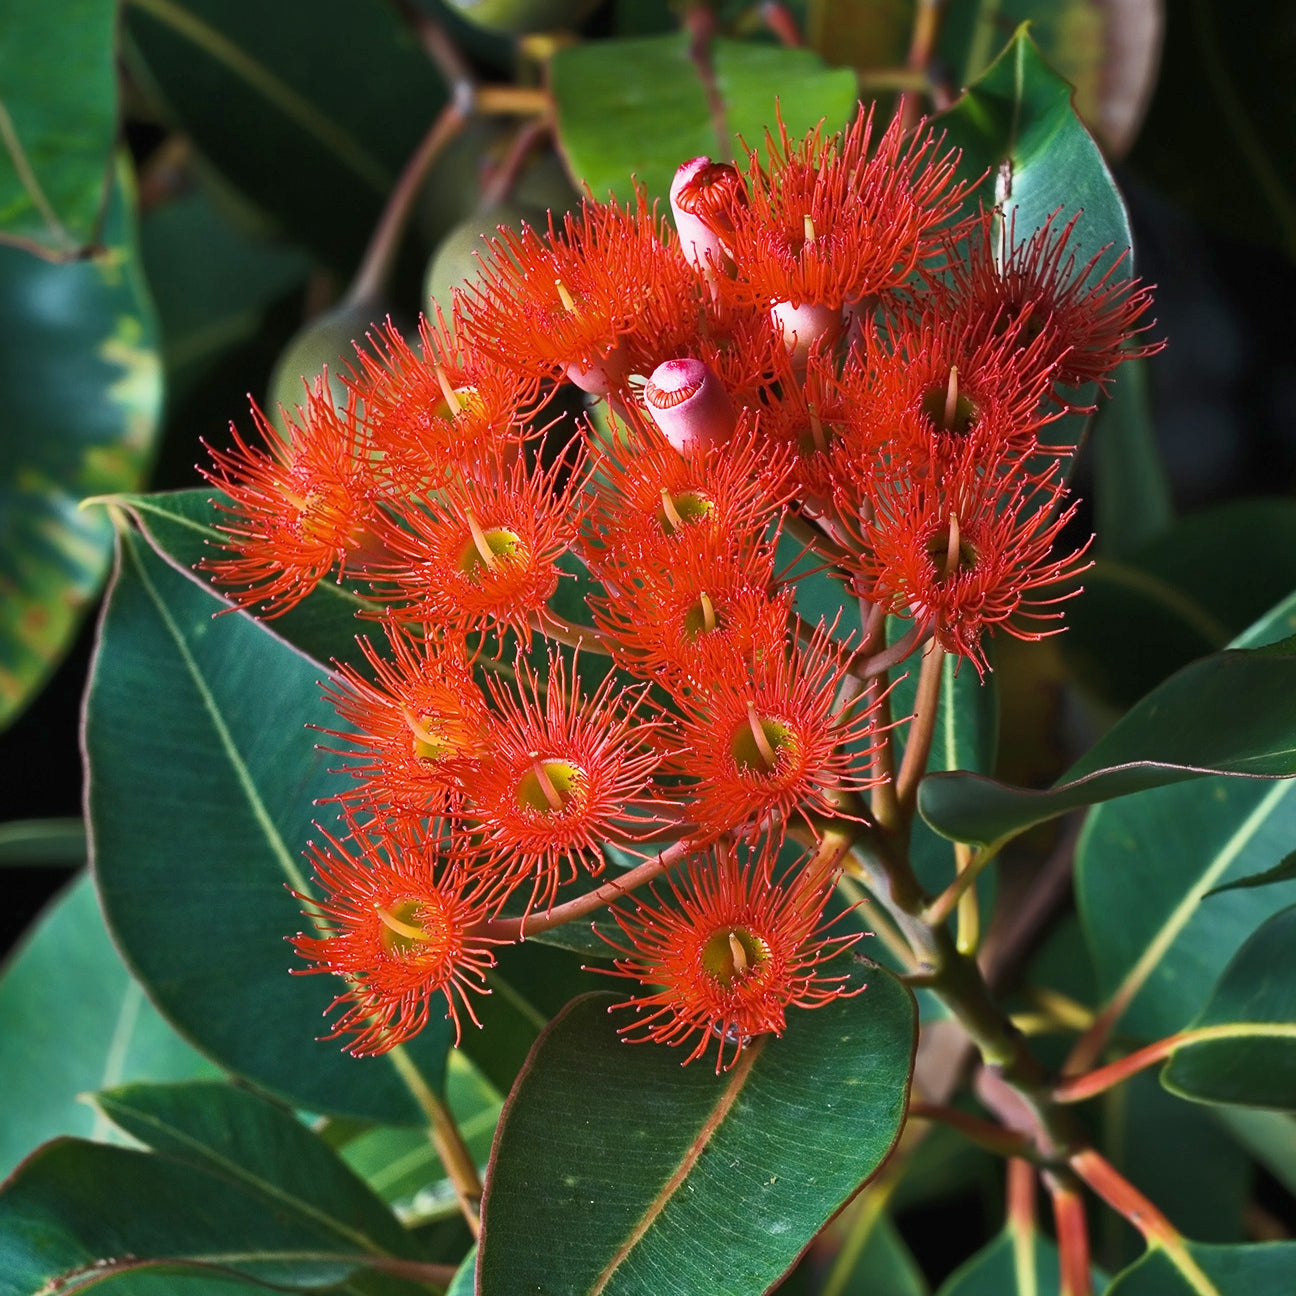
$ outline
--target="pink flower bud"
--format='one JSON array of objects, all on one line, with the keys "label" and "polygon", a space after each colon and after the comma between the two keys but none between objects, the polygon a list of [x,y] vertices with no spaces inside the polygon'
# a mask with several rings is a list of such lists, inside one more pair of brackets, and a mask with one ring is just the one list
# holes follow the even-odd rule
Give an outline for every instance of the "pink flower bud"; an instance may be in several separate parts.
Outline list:
[{"label": "pink flower bud", "polygon": [[[741,181],[733,167],[714,163],[705,155],[684,162],[677,171],[670,188],[670,201],[675,224],[686,259],[708,277],[731,268],[732,262],[713,225],[719,213],[719,197],[712,190],[718,187],[728,191],[736,186],[741,190]],[[712,224],[703,218],[708,214],[712,216]]]},{"label": "pink flower bud", "polygon": [[604,359],[585,366],[572,362],[567,365],[565,371],[566,378],[583,391],[594,396],[606,396],[612,390],[621,386],[629,373],[628,360],[619,344]]},{"label": "pink flower bud", "polygon": [[737,418],[724,387],[707,365],[693,357],[665,361],[655,369],[644,389],[644,405],[672,446],[684,453],[721,444],[732,434]]},{"label": "pink flower bud", "polygon": [[842,312],[840,308],[807,302],[798,306],[788,301],[777,301],[770,307],[770,315],[776,329],[780,331],[789,353],[796,364],[803,366],[814,343],[822,339],[828,343],[834,342],[840,333],[842,326]]}]

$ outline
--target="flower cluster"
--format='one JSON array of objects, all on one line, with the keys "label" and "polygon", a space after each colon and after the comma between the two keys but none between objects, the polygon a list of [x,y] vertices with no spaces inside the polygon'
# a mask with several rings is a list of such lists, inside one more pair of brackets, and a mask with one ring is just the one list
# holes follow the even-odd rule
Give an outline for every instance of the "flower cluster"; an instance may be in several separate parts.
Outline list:
[{"label": "flower cluster", "polygon": [[[883,667],[887,615],[910,621],[909,647],[930,643],[983,671],[988,630],[1034,638],[1054,630],[1083,554],[1061,552],[1068,448],[1049,443],[1050,426],[1139,345],[1149,293],[1098,259],[1076,266],[1073,223],[1051,221],[1022,240],[1000,210],[969,215],[956,158],[931,131],[880,133],[864,113],[845,133],[771,134],[742,168],[698,157],[681,165],[667,222],[640,196],[625,207],[591,201],[546,230],[499,231],[449,319],[424,320],[415,346],[389,325],[362,352],[342,408],[318,381],[280,439],[253,410],[265,449],[241,440],[213,457],[208,479],[224,492],[226,552],[206,565],[239,605],[269,616],[291,609],[325,577],[348,583],[375,624],[358,662],[338,663],[328,692],[341,720],[331,739],[351,779],[341,798],[347,833],[311,847],[323,899],[309,902],[314,928],[294,943],[311,966],[346,978],[336,1030],[357,1054],[382,1051],[420,1029],[437,994],[458,1026],[500,945],[615,900],[612,975],[638,982],[626,1035],[684,1046],[689,1061],[715,1047],[718,1070],[752,1037],[781,1032],[789,1006],[813,1007],[843,994],[843,978],[826,965],[852,938],[824,934],[834,875],[816,847],[827,821],[867,815],[860,794],[891,777]],[[860,630],[804,617],[801,582],[830,573],[860,601]],[[586,392],[587,418],[545,422],[546,402],[566,382]],[[607,867],[629,856],[644,860],[630,875]],[[666,885],[624,893],[663,872]],[[810,853],[788,865],[795,841]]]}]

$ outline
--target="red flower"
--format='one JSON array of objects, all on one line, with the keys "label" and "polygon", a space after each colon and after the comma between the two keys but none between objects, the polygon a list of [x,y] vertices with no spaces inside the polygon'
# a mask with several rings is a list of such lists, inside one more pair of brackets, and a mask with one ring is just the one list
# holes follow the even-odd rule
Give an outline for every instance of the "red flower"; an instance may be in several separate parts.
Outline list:
[{"label": "red flower", "polygon": [[253,402],[252,419],[267,449],[250,446],[231,424],[236,449],[226,452],[208,447],[214,470],[199,469],[209,482],[226,492],[231,502],[213,501],[234,520],[220,526],[229,539],[225,545],[239,557],[203,560],[202,566],[222,585],[237,587],[230,595],[241,607],[259,604],[262,616],[276,616],[296,605],[336,566],[341,581],[347,560],[364,544],[384,485],[372,466],[354,396],[342,413],[335,408],[326,380],[318,379],[295,417],[285,415],[288,435],[281,437]]},{"label": "red flower", "polygon": [[1060,621],[1062,612],[1048,609],[1081,591],[1076,585],[1050,597],[1038,597],[1036,591],[1059,584],[1084,569],[1083,550],[1058,558],[1052,553],[1059,535],[1075,510],[1056,511],[1066,491],[1060,481],[999,471],[969,459],[958,465],[947,479],[906,479],[880,491],[875,500],[876,516],[860,530],[868,549],[857,559],[863,596],[930,629],[944,650],[970,658],[980,673],[986,668],[981,639],[983,629],[999,626],[1020,639],[1037,639],[1061,629],[1060,624],[1036,630],[1019,624],[1018,617],[1034,622]]},{"label": "red flower", "polygon": [[490,993],[484,986],[485,972],[496,963],[493,946],[504,942],[474,935],[474,929],[492,915],[502,898],[499,885],[468,873],[459,863],[442,858],[436,833],[420,840],[408,827],[390,835],[363,830],[351,832],[359,852],[354,853],[325,831],[327,846],[309,845],[325,900],[297,896],[309,904],[308,915],[320,914],[315,935],[300,933],[290,939],[298,953],[316,966],[299,971],[337,973],[351,984],[328,1009],[348,1005],[327,1038],[351,1035],[346,1051],[358,1057],[385,1052],[420,1031],[428,1020],[430,1000],[442,993],[459,1042],[461,1009],[479,1026],[468,993]]},{"label": "red flower", "polygon": [[743,1046],[758,1036],[783,1033],[788,1006],[814,1008],[848,993],[842,976],[825,976],[821,965],[859,939],[858,934],[825,938],[824,907],[832,889],[832,877],[815,886],[770,882],[770,859],[757,857],[742,868],[729,850],[718,845],[715,856],[693,856],[688,863],[683,880],[669,879],[671,895],[664,905],[654,891],[655,908],[635,900],[633,914],[612,910],[629,946],[609,941],[623,955],[606,974],[642,981],[645,991],[613,1009],[632,1008],[642,1016],[619,1032],[635,1041],[651,1041],[690,1048],[684,1064],[703,1056],[715,1041],[717,1074],[735,1063]]},{"label": "red flower", "polygon": [[822,625],[807,644],[768,654],[752,663],[749,677],[720,677],[685,703],[679,750],[670,763],[672,769],[697,781],[691,791],[693,818],[704,833],[719,833],[760,825],[772,814],[784,821],[794,813],[838,813],[830,795],[837,789],[861,790],[873,783],[872,715],[854,703],[838,704],[834,696],[845,674],[842,650]]},{"label": "red flower", "polygon": [[[560,230],[551,223],[548,240],[526,225],[519,234],[502,228],[498,239],[492,240],[478,280],[464,288],[457,301],[470,342],[524,373],[542,377],[568,376],[588,391],[602,394],[620,386],[643,358],[652,357],[650,367],[676,353],[694,328],[699,302],[699,284],[674,239],[648,207],[642,190],[626,208],[586,200],[579,216],[568,214]],[[667,355],[655,354],[666,342]],[[632,355],[636,342],[643,355]]]},{"label": "red flower", "polygon": [[501,365],[455,338],[439,316],[436,324],[422,316],[419,331],[422,353],[417,353],[390,322],[360,355],[363,376],[352,384],[376,447],[387,457],[389,470],[399,475],[404,491],[439,487],[461,468],[491,458],[509,460],[524,440],[526,419],[535,410],[538,382]]},{"label": "red flower", "polygon": [[354,759],[345,770],[360,782],[359,788],[342,796],[375,812],[418,819],[447,811],[462,778],[476,766],[483,752],[489,715],[486,703],[473,679],[465,644],[453,638],[429,638],[419,642],[394,624],[385,627],[391,656],[383,655],[362,638],[359,643],[373,677],[347,664],[340,665],[325,696],[355,731],[334,733],[353,747],[340,753]]},{"label": "red flower", "polygon": [[952,257],[949,266],[955,307],[969,332],[979,340],[1020,322],[1019,340],[1023,345],[1044,334],[1050,360],[1057,366],[1057,381],[1072,388],[1093,380],[1106,390],[1108,376],[1123,360],[1153,354],[1163,348],[1162,342],[1130,343],[1156,323],[1145,318],[1152,305],[1152,289],[1128,275],[1127,254],[1110,258],[1110,248],[1102,248],[1080,266],[1076,252],[1068,249],[1082,212],[1074,216],[1060,229],[1056,229],[1057,211],[1023,243],[1015,242],[1015,223],[1004,233],[1002,213],[986,212],[965,246],[966,257]]},{"label": "red flower", "polygon": [[650,777],[660,758],[648,744],[656,723],[637,717],[643,694],[627,694],[610,674],[590,696],[581,698],[574,666],[571,684],[561,655],[551,655],[545,680],[520,663],[516,697],[492,680],[487,685],[497,709],[486,742],[486,756],[466,791],[465,826],[477,835],[489,869],[502,870],[515,882],[534,877],[533,903],[549,906],[559,884],[576,876],[580,867],[595,875],[605,866],[600,846],[607,840],[623,846],[656,827]]},{"label": "red flower", "polygon": [[393,557],[370,572],[400,619],[429,622],[463,631],[512,628],[529,640],[531,619],[540,615],[559,584],[558,559],[568,550],[578,530],[579,475],[560,490],[557,479],[569,469],[561,459],[547,470],[531,470],[521,458],[509,466],[499,461],[481,463],[473,476],[457,478],[440,490],[394,502],[376,529]]},{"label": "red flower", "polygon": [[776,138],[767,133],[768,170],[754,152],[749,163],[745,198],[730,201],[714,228],[737,265],[737,280],[717,279],[721,292],[743,303],[823,306],[837,311],[867,295],[886,293],[902,286],[914,270],[944,254],[935,232],[957,211],[966,186],[955,182],[956,151],[938,155],[939,141],[930,131],[917,133],[907,142],[898,118],[887,128],[870,155],[873,121],[871,112],[859,114],[845,134],[825,135],[816,127],[802,141],[793,141],[780,121]]}]

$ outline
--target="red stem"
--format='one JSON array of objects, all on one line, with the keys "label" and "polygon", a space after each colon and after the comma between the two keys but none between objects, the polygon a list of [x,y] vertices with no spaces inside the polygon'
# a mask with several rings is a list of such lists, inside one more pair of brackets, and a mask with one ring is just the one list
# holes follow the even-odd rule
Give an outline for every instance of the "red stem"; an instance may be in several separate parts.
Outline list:
[{"label": "red stem", "polygon": [[1051,1175],[1045,1175],[1052,1201],[1059,1252],[1060,1282],[1060,1296],[1091,1296],[1091,1269],[1089,1235],[1083,1200],[1080,1194]]},{"label": "red stem", "polygon": [[1071,1168],[1106,1204],[1130,1222],[1142,1235],[1148,1244],[1173,1249],[1182,1249],[1182,1236],[1159,1209],[1133,1186],[1096,1150],[1086,1148],[1070,1157]]},{"label": "red stem", "polygon": [[593,890],[542,913],[533,913],[517,918],[489,920],[475,928],[473,934],[484,938],[506,942],[515,942],[562,925],[596,911],[664,873],[687,858],[696,848],[694,843],[686,841],[677,843],[654,858]]},{"label": "red stem", "polygon": [[1061,1103],[1074,1103],[1093,1097],[1123,1082],[1139,1072],[1164,1060],[1192,1036],[1193,1032],[1183,1032],[1153,1043],[1101,1068],[1062,1081],[1053,1092],[1054,1101]]}]

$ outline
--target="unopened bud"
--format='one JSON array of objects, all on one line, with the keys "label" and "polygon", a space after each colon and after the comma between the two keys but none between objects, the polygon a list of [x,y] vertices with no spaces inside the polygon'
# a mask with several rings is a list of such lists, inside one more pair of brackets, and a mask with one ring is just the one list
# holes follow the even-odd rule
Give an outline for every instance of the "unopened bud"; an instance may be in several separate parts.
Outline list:
[{"label": "unopened bud", "polygon": [[673,447],[684,453],[721,444],[732,434],[736,421],[734,409],[721,382],[705,363],[694,358],[682,358],[664,362],[656,368],[644,388],[644,403],[652,417]]},{"label": "unopened bud", "polygon": [[622,348],[618,345],[606,357],[587,366],[572,362],[567,365],[565,375],[569,381],[586,393],[597,396],[606,396],[614,389],[621,387],[629,375],[629,364]]},{"label": "unopened bud", "polygon": [[803,367],[811,349],[821,339],[827,343],[835,342],[842,329],[842,312],[840,308],[810,303],[794,305],[787,300],[773,303],[770,309],[771,318],[795,364]]},{"label": "unopened bud", "polygon": [[670,190],[670,200],[677,231],[686,258],[704,273],[728,272],[733,265],[722,238],[734,228],[730,206],[745,204],[746,196],[741,175],[732,164],[712,162],[710,158],[702,156],[687,161],[678,169]]}]

